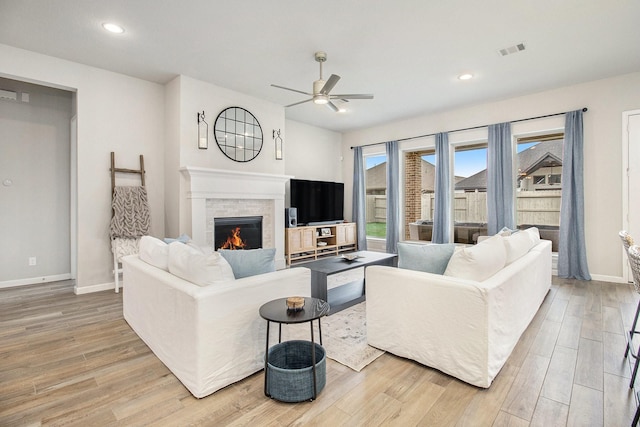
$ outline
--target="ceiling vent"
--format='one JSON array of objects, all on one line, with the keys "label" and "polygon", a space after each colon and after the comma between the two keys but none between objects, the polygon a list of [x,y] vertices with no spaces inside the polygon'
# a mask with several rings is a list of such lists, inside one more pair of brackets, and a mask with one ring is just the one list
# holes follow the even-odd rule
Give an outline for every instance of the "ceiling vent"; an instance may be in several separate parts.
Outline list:
[{"label": "ceiling vent", "polygon": [[519,43],[519,44],[511,46],[501,49],[498,51],[501,56],[505,56],[519,52],[525,50],[525,46],[524,43]]},{"label": "ceiling vent", "polygon": [[17,99],[17,92],[6,90],[0,89],[0,99],[4,99],[16,101]]}]

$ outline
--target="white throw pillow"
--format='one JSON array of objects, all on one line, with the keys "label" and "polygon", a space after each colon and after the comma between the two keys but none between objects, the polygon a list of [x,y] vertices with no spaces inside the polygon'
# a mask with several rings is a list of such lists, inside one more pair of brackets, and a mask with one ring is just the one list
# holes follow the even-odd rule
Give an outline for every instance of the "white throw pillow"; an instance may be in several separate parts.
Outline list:
[{"label": "white throw pillow", "polygon": [[147,263],[168,272],[169,245],[161,240],[151,236],[142,236],[139,245],[139,258],[143,261]]},{"label": "white throw pillow", "polygon": [[531,237],[534,243],[534,246],[540,243],[541,237],[540,239],[539,229],[536,227],[531,227],[524,230],[522,231],[528,233]]},{"label": "white throw pillow", "polygon": [[468,247],[464,247],[455,251],[451,257],[444,275],[454,277],[478,281],[483,281],[492,276],[505,266],[506,258],[506,251],[502,236],[495,235],[474,246]]},{"label": "white throw pillow", "polygon": [[199,286],[205,286],[218,283],[222,283],[235,280],[231,267],[227,261],[218,253],[209,251],[204,251],[196,247],[178,242],[174,242],[169,245],[169,272],[183,279],[193,283]]},{"label": "white throw pillow", "polygon": [[507,265],[513,262],[529,252],[529,250],[536,244],[531,232],[519,232],[503,238],[506,251],[506,263]]}]

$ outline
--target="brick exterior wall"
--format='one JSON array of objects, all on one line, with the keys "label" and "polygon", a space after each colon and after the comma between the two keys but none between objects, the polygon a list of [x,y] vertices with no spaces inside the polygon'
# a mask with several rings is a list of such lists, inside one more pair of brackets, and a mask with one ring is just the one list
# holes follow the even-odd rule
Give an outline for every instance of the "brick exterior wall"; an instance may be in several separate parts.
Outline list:
[{"label": "brick exterior wall", "polygon": [[407,152],[405,155],[405,225],[405,239],[409,239],[409,224],[421,218],[421,214],[422,168],[422,161],[420,152]]}]

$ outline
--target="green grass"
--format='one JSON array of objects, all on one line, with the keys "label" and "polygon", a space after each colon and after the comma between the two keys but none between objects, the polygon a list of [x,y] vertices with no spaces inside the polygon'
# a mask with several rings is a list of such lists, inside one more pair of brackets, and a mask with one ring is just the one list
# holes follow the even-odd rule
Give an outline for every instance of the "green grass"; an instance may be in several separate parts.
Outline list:
[{"label": "green grass", "polygon": [[366,234],[368,237],[381,238],[386,238],[386,223],[375,222],[373,223],[366,223]]}]

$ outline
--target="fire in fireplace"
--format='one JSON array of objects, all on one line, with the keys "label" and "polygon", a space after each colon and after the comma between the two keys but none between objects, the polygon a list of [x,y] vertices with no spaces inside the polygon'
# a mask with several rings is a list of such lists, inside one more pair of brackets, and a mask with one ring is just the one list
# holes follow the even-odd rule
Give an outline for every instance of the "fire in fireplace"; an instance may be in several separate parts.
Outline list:
[{"label": "fire in fireplace", "polygon": [[253,216],[251,217],[232,217],[214,218],[214,248],[219,249],[240,250],[257,249],[262,247],[262,216]]}]

